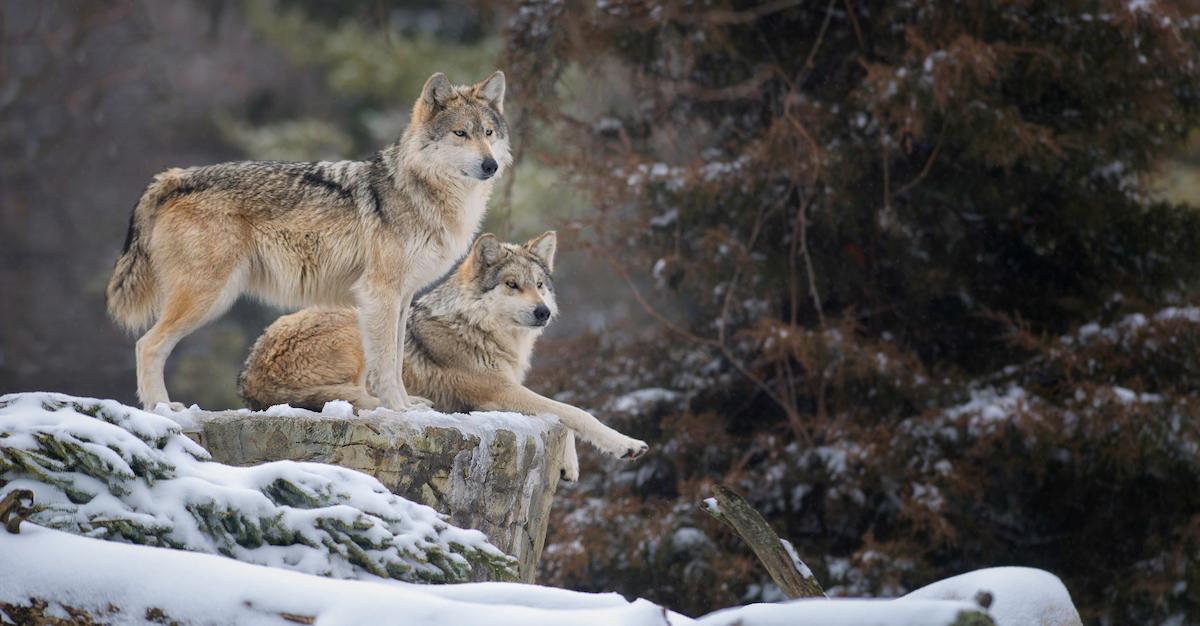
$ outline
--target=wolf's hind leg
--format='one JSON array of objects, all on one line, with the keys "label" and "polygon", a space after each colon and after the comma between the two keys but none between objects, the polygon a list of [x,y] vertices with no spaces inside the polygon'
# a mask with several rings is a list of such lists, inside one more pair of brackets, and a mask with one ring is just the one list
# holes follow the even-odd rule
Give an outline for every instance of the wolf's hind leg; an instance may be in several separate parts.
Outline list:
[{"label": "wolf's hind leg", "polygon": [[164,371],[166,360],[175,346],[180,340],[205,323],[225,312],[232,304],[239,292],[231,273],[224,282],[215,284],[192,284],[175,286],[167,293],[159,320],[136,342],[138,396],[146,410],[152,410],[159,403],[168,403],[175,409],[183,408],[181,404],[170,403],[164,379]]}]

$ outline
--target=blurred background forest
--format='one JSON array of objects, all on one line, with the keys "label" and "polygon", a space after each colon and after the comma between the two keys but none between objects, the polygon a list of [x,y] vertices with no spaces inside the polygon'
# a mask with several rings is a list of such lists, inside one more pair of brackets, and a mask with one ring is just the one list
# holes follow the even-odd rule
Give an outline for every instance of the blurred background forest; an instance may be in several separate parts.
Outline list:
[{"label": "blurred background forest", "polygon": [[[465,83],[505,69],[518,163],[492,201],[485,229],[513,241],[556,227],[562,238],[556,284],[563,314],[538,347],[531,387],[584,407],[652,445],[647,459],[627,465],[583,451],[583,482],[560,487],[540,579],[545,584],[642,596],[690,614],[781,597],[745,547],[696,507],[716,481],[745,493],[836,594],[889,596],[972,568],[1011,564],[1042,567],[1064,578],[1088,624],[1200,623],[1200,156],[1200,3],[1190,0],[960,2],[847,0],[518,2],[512,1],[50,1],[0,3],[0,291],[0,392],[44,389],[134,402],[133,341],[105,317],[103,292],[133,204],[153,174],[165,168],[240,159],[314,160],[364,157],[398,137],[421,84],[434,70]],[[249,343],[280,312],[243,302],[233,312],[184,340],[167,366],[172,398],[209,408],[240,406],[233,383]]]}]

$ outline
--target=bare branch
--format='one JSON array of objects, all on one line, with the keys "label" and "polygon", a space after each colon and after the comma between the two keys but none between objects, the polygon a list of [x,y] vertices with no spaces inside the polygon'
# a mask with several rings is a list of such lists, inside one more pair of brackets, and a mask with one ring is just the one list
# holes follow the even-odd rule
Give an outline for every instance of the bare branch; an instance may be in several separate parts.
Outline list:
[{"label": "bare branch", "polygon": [[836,0],[830,0],[826,8],[825,17],[810,52],[806,58],[803,67],[806,74],[812,72],[814,59],[824,40],[824,37],[832,17],[832,11]]},{"label": "bare branch", "polygon": [[807,214],[808,208],[815,201],[815,197],[809,203],[801,205],[799,213],[800,241],[800,253],[805,262],[809,289],[820,326],[824,330],[825,322],[819,294],[816,286],[814,265],[809,250],[807,238]]},{"label": "bare branch", "polygon": [[739,495],[727,487],[719,484],[714,486],[715,497],[706,499],[701,506],[703,510],[731,528],[741,539],[749,545],[781,591],[790,598],[822,598],[827,597],[822,587],[806,564],[801,561],[790,544],[781,539],[770,527],[760,513],[756,510]]},{"label": "bare branch", "polygon": [[895,195],[901,195],[910,190],[922,181],[929,173],[933,164],[937,158],[942,147],[945,135],[946,127],[946,123],[943,122],[936,144],[922,169],[914,179],[904,185],[895,192]]}]

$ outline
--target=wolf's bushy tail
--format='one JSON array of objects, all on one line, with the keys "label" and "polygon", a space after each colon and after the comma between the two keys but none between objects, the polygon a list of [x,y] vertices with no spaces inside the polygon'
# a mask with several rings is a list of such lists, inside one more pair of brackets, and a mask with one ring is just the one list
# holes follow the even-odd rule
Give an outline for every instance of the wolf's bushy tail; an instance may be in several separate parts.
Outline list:
[{"label": "wolf's bushy tail", "polygon": [[144,192],[132,211],[124,248],[117,261],[106,291],[108,312],[113,319],[134,332],[148,327],[157,315],[158,303],[157,283],[149,255],[149,240],[156,211],[162,199],[180,186],[183,170],[176,168],[158,174]]}]

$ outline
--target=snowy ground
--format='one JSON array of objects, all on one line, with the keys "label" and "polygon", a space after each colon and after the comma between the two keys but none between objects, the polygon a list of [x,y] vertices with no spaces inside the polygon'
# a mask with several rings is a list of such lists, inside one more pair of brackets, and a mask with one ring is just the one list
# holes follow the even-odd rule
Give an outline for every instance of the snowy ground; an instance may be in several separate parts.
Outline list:
[{"label": "snowy ground", "polygon": [[[732,608],[693,620],[644,600],[628,601],[615,594],[589,594],[515,583],[420,585],[377,577],[348,559],[338,561],[334,535],[320,533],[291,545],[211,545],[214,535],[197,528],[196,509],[215,505],[240,519],[274,520],[262,532],[278,526],[298,534],[314,531],[305,524],[316,516],[341,517],[380,544],[372,547],[419,568],[420,554],[439,553],[451,559],[464,549],[494,550],[477,531],[449,527],[433,510],[396,498],[370,477],[332,466],[283,462],[238,469],[207,461],[207,453],[181,435],[178,423],[110,401],[49,394],[14,394],[0,397],[0,481],[0,494],[18,488],[33,489],[37,503],[48,506],[20,525],[19,535],[0,531],[0,624],[14,623],[15,607],[29,607],[35,599],[47,603],[47,615],[69,618],[69,610],[83,610],[102,623],[259,624],[427,624],[603,624],[674,626],[819,626],[950,625],[967,612],[978,612],[977,593],[986,589],[993,598],[990,614],[996,625],[1079,626],[1080,620],[1061,581],[1044,571],[1019,568],[983,570],[941,581],[898,600],[808,600]],[[192,550],[129,544],[114,519],[162,540],[137,542]],[[282,477],[299,489],[281,501],[274,484]],[[420,548],[410,553],[392,550],[399,545]],[[55,524],[75,534],[44,527]]]},{"label": "snowy ground", "polygon": [[0,604],[28,605],[31,596],[50,603],[50,613],[67,617],[66,607],[85,610],[113,624],[143,624],[148,613],[186,624],[284,625],[302,623],[335,626],[379,623],[450,626],[472,624],[531,626],[572,623],[602,626],[721,626],[739,624],[746,626],[906,626],[951,624],[961,611],[974,609],[971,603],[952,600],[814,600],[728,609],[694,621],[644,600],[627,601],[616,594],[589,594],[515,583],[484,583],[453,585],[417,585],[408,583],[337,580],[240,562],[217,556],[103,541],[50,530],[24,522],[18,536],[0,531]]}]

